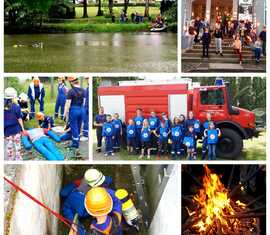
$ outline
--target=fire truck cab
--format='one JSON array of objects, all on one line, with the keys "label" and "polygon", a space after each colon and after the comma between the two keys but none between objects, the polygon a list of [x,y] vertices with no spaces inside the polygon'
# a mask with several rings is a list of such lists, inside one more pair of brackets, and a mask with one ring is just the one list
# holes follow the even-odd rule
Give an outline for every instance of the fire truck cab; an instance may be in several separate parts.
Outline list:
[{"label": "fire truck cab", "polygon": [[248,110],[232,106],[231,98],[229,88],[229,84],[220,79],[214,85],[208,86],[200,86],[197,82],[196,84],[185,82],[169,82],[157,84],[152,82],[146,82],[142,81],[121,83],[119,86],[98,87],[98,95],[99,105],[104,107],[106,113],[119,113],[123,121],[127,122],[129,118],[134,118],[135,114],[137,108],[141,108],[146,119],[151,111],[155,111],[160,118],[162,112],[167,113],[171,120],[176,116],[182,114],[187,115],[189,111],[193,111],[195,118],[199,119],[202,125],[206,120],[207,113],[211,113],[211,116],[217,127],[221,129],[222,134],[217,147],[217,155],[222,158],[228,158],[230,159],[239,157],[243,148],[243,139],[248,139],[258,135],[255,122],[255,114]]}]

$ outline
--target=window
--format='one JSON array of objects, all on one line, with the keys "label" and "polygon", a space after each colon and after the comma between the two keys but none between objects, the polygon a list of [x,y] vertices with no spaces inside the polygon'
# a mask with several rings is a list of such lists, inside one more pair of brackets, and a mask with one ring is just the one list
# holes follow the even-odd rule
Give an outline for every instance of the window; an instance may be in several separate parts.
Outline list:
[{"label": "window", "polygon": [[224,104],[224,100],[223,91],[220,89],[216,90],[210,90],[200,91],[201,104],[204,105],[222,105]]}]

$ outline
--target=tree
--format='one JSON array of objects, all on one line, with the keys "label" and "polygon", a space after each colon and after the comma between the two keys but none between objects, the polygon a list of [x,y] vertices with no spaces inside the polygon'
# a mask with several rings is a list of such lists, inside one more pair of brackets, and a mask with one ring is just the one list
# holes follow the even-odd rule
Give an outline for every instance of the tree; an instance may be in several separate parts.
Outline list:
[{"label": "tree", "polygon": [[88,0],[83,0],[83,18],[88,18],[87,10],[88,8]]},{"label": "tree", "polygon": [[108,2],[109,2],[108,6],[109,8],[110,16],[113,16],[113,0],[109,0]]},{"label": "tree", "polygon": [[149,0],[145,0],[145,8],[144,17],[149,17]]},{"label": "tree", "polygon": [[103,0],[98,0],[98,7],[97,16],[102,16],[103,14],[103,12],[101,8],[102,6],[101,5],[101,1]]},{"label": "tree", "polygon": [[127,13],[127,12],[129,4],[129,0],[124,0],[124,10],[123,10],[126,15]]}]

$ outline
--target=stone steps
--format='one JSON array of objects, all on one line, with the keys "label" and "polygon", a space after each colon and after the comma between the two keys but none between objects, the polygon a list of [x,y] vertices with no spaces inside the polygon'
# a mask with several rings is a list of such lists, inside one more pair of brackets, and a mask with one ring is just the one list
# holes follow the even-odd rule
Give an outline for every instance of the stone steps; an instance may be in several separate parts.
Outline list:
[{"label": "stone steps", "polygon": [[[192,51],[188,51],[190,52],[185,53],[185,57],[195,57],[200,56],[198,57],[202,56],[202,51],[196,52]],[[230,58],[234,57],[238,57],[238,55],[233,52],[223,52],[223,58],[227,58],[226,57]],[[215,53],[215,51],[209,51],[209,57],[214,58],[218,58],[222,57],[220,55]],[[248,52],[244,52],[243,54],[242,52],[243,58],[254,58],[254,57],[253,53]]]},{"label": "stone steps", "polygon": [[[200,55],[198,56],[182,56],[182,62],[189,62],[193,63],[197,62],[198,63],[202,62],[215,63],[239,63],[239,60],[237,56],[235,54],[235,57],[230,57],[222,56],[224,57],[218,56],[211,56],[211,54],[209,58],[202,58],[200,53]],[[251,63],[253,64],[255,63],[254,59],[250,57],[248,58],[243,57],[243,64],[247,64]],[[266,63],[266,60],[264,56],[261,60],[261,63]]]}]

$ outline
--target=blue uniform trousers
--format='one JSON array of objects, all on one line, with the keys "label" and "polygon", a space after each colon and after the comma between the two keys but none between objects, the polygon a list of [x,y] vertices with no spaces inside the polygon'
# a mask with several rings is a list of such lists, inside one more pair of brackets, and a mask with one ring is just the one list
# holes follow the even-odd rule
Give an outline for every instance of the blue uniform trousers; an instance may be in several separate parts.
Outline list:
[{"label": "blue uniform trousers", "polygon": [[72,137],[72,142],[71,147],[78,148],[79,148],[80,134],[80,132],[84,115],[84,112],[83,107],[77,106],[71,106],[70,110],[69,111],[69,119],[71,131]]},{"label": "blue uniform trousers", "polygon": [[53,142],[47,137],[41,137],[41,138],[35,141],[34,142],[33,144],[34,146],[37,150],[39,152],[48,160],[64,160],[64,158],[62,154],[57,148]]},{"label": "blue uniform trousers", "polygon": [[57,97],[56,103],[55,106],[55,117],[58,117],[59,111],[60,109],[60,114],[61,114],[60,118],[63,119],[64,110],[66,101],[66,100],[65,96],[64,98],[62,97]]}]

